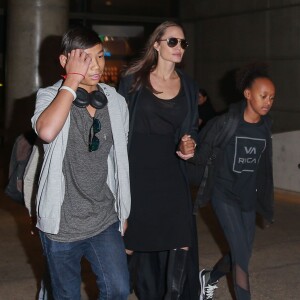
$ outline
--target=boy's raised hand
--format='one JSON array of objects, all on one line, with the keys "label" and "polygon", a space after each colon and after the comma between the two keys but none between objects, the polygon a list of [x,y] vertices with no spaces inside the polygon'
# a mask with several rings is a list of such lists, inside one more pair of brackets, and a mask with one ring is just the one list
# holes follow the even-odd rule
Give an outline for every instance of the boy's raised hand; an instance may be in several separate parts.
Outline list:
[{"label": "boy's raised hand", "polygon": [[65,68],[68,77],[71,76],[78,79],[80,83],[85,76],[88,70],[90,64],[92,60],[90,56],[85,52],[81,49],[75,49],[68,53]]}]

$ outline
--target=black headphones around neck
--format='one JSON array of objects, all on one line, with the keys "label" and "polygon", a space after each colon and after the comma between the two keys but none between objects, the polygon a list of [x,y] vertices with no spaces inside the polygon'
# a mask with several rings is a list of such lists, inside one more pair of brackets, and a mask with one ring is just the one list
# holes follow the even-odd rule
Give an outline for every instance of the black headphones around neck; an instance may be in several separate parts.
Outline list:
[{"label": "black headphones around neck", "polygon": [[106,96],[100,87],[96,90],[90,93],[88,93],[85,89],[78,87],[76,93],[77,97],[72,103],[78,107],[83,108],[87,107],[89,105],[97,109],[101,109],[105,107],[106,106],[108,101]]}]

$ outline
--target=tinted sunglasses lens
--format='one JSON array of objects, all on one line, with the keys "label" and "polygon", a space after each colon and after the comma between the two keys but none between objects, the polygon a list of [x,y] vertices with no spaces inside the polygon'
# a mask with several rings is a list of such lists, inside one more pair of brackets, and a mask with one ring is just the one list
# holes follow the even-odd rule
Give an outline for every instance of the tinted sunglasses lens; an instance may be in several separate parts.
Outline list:
[{"label": "tinted sunglasses lens", "polygon": [[[167,45],[172,48],[176,46],[178,43],[179,42],[177,38],[169,38],[167,41]],[[185,39],[181,39],[183,40],[180,40],[180,44],[182,49],[186,49],[188,46],[188,44],[186,40]]]},{"label": "tinted sunglasses lens", "polygon": [[98,138],[95,136],[93,136],[91,143],[89,145],[89,150],[90,152],[98,150],[100,142]]},{"label": "tinted sunglasses lens", "polygon": [[186,49],[188,46],[188,42],[185,40],[181,40],[181,45],[182,49]]},{"label": "tinted sunglasses lens", "polygon": [[93,122],[93,128],[94,134],[99,132],[101,129],[101,124],[99,120],[100,119],[94,119]]},{"label": "tinted sunglasses lens", "polygon": [[176,46],[178,44],[178,40],[175,38],[169,38],[167,41],[167,45],[172,48]]},{"label": "tinted sunglasses lens", "polygon": [[100,142],[100,141],[96,135],[96,133],[100,132],[101,128],[101,124],[99,120],[95,118],[94,117],[93,122],[90,132],[90,136],[89,149],[90,152],[98,150]]}]

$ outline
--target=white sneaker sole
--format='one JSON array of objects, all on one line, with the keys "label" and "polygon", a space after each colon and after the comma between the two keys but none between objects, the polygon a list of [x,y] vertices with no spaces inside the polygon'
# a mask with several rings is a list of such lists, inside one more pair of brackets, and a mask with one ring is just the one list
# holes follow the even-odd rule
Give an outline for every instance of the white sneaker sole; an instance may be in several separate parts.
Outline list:
[{"label": "white sneaker sole", "polygon": [[200,294],[200,299],[198,300],[204,300],[205,294],[204,290],[205,286],[205,277],[203,273],[205,270],[204,268],[199,274],[200,285],[201,289]]}]

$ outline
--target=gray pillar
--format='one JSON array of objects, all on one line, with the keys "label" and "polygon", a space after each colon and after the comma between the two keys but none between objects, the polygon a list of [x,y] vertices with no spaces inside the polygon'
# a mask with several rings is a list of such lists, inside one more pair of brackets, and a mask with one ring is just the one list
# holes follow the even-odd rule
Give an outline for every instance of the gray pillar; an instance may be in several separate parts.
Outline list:
[{"label": "gray pillar", "polygon": [[56,56],[59,51],[57,42],[68,27],[69,15],[69,0],[9,0],[8,5],[7,28],[6,59],[6,112],[5,127],[12,130],[13,134],[18,133],[30,128],[30,117],[33,111],[36,90],[47,81],[42,77],[48,74],[53,77],[53,72],[58,63]]}]

